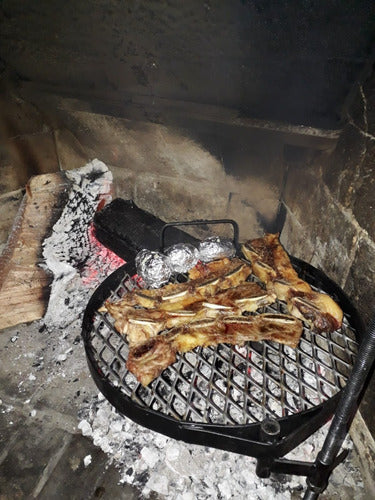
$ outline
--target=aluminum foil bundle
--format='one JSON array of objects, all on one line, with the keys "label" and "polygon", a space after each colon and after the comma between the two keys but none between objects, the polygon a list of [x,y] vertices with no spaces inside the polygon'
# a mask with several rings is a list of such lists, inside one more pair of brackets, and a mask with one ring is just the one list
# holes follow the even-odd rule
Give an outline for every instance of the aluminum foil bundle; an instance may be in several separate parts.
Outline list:
[{"label": "aluminum foil bundle", "polygon": [[199,259],[204,262],[208,262],[217,259],[227,257],[233,257],[235,254],[235,248],[233,243],[230,239],[226,238],[222,238],[218,236],[212,236],[214,237],[209,237],[202,241],[199,245]]},{"label": "aluminum foil bundle", "polygon": [[195,266],[199,259],[198,254],[198,250],[194,246],[190,244],[179,243],[170,247],[165,251],[165,255],[167,256],[170,268],[175,272],[180,273],[184,273],[186,272]]},{"label": "aluminum foil bundle", "polygon": [[148,287],[155,288],[159,287],[167,283],[171,276],[172,272],[169,266],[168,257],[159,252],[142,249],[137,255],[135,259],[138,276],[139,274]]}]

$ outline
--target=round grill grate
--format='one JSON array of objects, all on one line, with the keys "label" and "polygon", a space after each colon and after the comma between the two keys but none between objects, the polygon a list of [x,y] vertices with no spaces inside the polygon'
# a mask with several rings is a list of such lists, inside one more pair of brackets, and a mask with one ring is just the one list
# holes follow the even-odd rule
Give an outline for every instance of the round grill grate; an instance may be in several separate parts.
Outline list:
[{"label": "round grill grate", "polygon": [[[296,349],[273,342],[249,342],[242,346],[219,345],[215,347],[199,348],[178,357],[177,362],[168,368],[146,388],[139,384],[131,373],[126,369],[128,346],[123,336],[115,330],[112,319],[108,314],[95,312],[91,328],[85,340],[97,367],[108,383],[118,388],[125,395],[140,406],[185,422],[231,425],[240,425],[260,422],[267,417],[282,418],[317,406],[334,396],[345,384],[350,374],[358,349],[355,331],[345,314],[342,328],[330,334],[317,333],[305,326],[299,345]],[[136,278],[126,274],[121,283],[111,295],[111,299],[121,298],[127,291],[139,286]],[[275,304],[262,308],[257,312],[287,313],[285,304],[277,300]],[[250,280],[257,281],[252,275]],[[314,290],[323,291],[314,286]]]}]

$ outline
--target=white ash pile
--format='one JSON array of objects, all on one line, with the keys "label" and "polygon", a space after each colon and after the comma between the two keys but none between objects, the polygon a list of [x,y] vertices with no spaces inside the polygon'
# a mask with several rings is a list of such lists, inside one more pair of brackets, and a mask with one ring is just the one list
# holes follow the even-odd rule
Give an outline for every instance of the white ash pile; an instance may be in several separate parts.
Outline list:
[{"label": "white ash pile", "polygon": [[[230,499],[268,500],[272,497],[276,500],[285,500],[300,497],[306,486],[305,477],[272,475],[269,479],[259,479],[255,473],[255,459],[216,449],[189,444],[166,437],[160,434],[142,427],[117,413],[100,393],[91,403],[83,408],[79,415],[81,420],[78,426],[84,436],[88,436],[104,451],[120,470],[121,482],[131,484],[140,489],[144,498],[156,493],[163,499],[183,500]],[[353,498],[345,495],[345,490],[357,491],[360,500],[363,485],[359,469],[348,460],[333,472],[327,492],[340,490],[340,499]],[[314,460],[324,441],[327,431],[326,425],[287,456],[291,459],[309,461]],[[351,441],[347,438],[344,448],[352,448]]]},{"label": "white ash pile", "polygon": [[122,259],[112,255],[94,239],[91,228],[93,217],[98,207],[111,201],[112,174],[104,164],[96,159],[80,169],[65,172],[72,184],[68,198],[60,218],[53,227],[51,235],[43,242],[43,256],[45,260],[44,267],[54,275],[48,307],[44,319],[46,327],[64,327],[76,319],[82,312],[92,291],[102,280],[122,263]]}]

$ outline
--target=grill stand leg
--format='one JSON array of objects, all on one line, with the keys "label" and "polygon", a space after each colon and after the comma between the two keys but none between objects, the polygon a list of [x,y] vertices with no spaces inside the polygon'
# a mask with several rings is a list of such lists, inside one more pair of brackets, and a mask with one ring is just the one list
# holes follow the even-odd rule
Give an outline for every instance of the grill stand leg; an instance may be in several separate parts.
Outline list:
[{"label": "grill stand leg", "polygon": [[[281,429],[279,424],[276,419],[269,418],[265,418],[261,423],[260,430],[260,441],[265,442],[270,444],[274,444],[278,441],[280,434]],[[274,461],[274,457],[262,457],[257,460],[256,471],[257,476],[261,478],[268,478],[273,470]]]},{"label": "grill stand leg", "polygon": [[312,473],[307,478],[307,488],[305,493],[304,500],[310,500],[317,499],[320,493],[324,491],[328,483],[329,476],[334,468],[337,464],[338,459],[337,455],[348,432],[353,419],[359,405],[360,396],[370,370],[373,364],[375,357],[375,317],[362,341],[354,367],[340,399],[329,430],[322,448],[317,457]]},{"label": "grill stand leg", "polygon": [[[256,473],[260,478],[268,478],[271,473],[277,473],[310,477],[318,473],[316,463],[285,459],[286,458],[276,458],[271,454],[257,459]],[[276,444],[280,437],[280,426],[277,420],[270,418],[266,418],[261,424],[259,437],[262,442],[270,444]],[[329,473],[346,458],[348,454],[348,450],[345,450],[337,456],[334,461],[329,467]]]}]

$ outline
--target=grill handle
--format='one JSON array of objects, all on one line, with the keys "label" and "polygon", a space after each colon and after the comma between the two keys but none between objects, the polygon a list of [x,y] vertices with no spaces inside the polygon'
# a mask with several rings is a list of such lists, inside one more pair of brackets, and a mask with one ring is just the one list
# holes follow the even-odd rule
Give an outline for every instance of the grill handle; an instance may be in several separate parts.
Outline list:
[{"label": "grill handle", "polygon": [[171,222],[164,225],[161,231],[160,238],[160,251],[163,252],[165,248],[165,233],[167,229],[171,227],[186,226],[203,225],[228,224],[232,225],[233,229],[233,241],[235,248],[238,253],[239,249],[239,228],[237,222],[231,219],[224,219],[210,220],[198,219],[200,220],[186,221],[181,221]]}]

